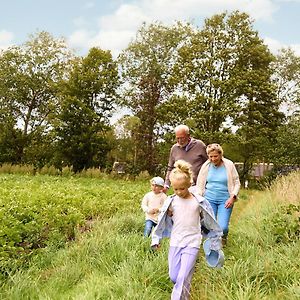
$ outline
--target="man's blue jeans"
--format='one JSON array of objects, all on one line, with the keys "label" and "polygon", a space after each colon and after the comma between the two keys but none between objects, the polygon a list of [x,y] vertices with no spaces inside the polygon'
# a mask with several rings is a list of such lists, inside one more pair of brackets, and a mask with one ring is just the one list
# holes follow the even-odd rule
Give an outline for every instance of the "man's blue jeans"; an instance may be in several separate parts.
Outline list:
[{"label": "man's blue jeans", "polygon": [[154,227],[158,224],[156,223],[151,220],[146,220],[145,222],[144,235],[145,237],[149,237],[151,233],[153,227]]},{"label": "man's blue jeans", "polygon": [[223,231],[223,237],[226,238],[228,234],[229,228],[229,223],[233,207],[229,208],[225,208],[225,201],[213,201],[209,200],[209,204],[210,203],[215,215],[215,217],[218,223],[222,229]]}]

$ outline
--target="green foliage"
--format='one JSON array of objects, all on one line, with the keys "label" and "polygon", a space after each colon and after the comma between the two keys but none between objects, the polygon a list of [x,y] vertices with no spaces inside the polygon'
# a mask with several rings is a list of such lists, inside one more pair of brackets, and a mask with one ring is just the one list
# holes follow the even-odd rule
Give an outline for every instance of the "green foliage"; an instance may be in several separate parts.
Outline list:
[{"label": "green foliage", "polygon": [[267,217],[265,221],[265,225],[272,233],[274,237],[274,241],[277,243],[287,243],[294,242],[300,238],[300,205],[290,204],[286,205],[282,205],[271,215]]},{"label": "green foliage", "polygon": [[[170,134],[176,124],[185,123],[192,129],[192,135],[208,143],[215,142],[225,144],[229,158],[245,163],[241,177],[242,182],[247,178],[254,162],[260,160],[282,164],[299,164],[299,128],[298,124],[300,63],[299,57],[290,49],[282,49],[275,58],[253,28],[253,20],[246,13],[235,11],[215,15],[205,20],[203,27],[199,28],[189,23],[178,22],[173,25],[166,25],[157,22],[141,26],[135,38],[121,54],[116,62],[112,59],[111,52],[93,47],[85,57],[74,57],[62,38],[55,39],[47,32],[35,32],[23,45],[11,47],[0,54],[0,163],[24,164],[31,165],[36,169],[51,165],[58,169],[69,168],[70,173],[93,168],[111,170],[115,160],[124,161],[134,176],[146,170],[151,174],[163,173],[173,139]],[[134,116],[124,118],[117,126],[126,130],[124,136],[113,135],[109,120],[117,104],[126,107]],[[283,103],[290,118],[286,121],[280,110]],[[122,83],[120,87],[119,71]]]},{"label": "green foliage", "polygon": [[114,124],[114,129],[116,140],[115,144],[113,148],[109,154],[114,158],[115,161],[124,162],[134,167],[138,164],[137,157],[137,148],[139,147],[138,142],[138,130],[140,126],[140,119],[137,117],[126,115]]},{"label": "green foliage", "polygon": [[66,242],[75,238],[78,230],[89,220],[97,218],[107,218],[117,212],[136,210],[137,205],[135,197],[137,193],[130,183],[118,180],[120,187],[115,192],[115,182],[109,179],[104,181],[97,179],[66,177],[31,176],[9,175],[0,175],[1,186],[0,193],[0,275],[4,276],[14,271],[21,266],[25,267],[32,256],[40,252],[42,248],[47,247],[59,248],[64,246]]},{"label": "green foliage", "polygon": [[285,104],[285,109],[289,115],[293,113],[298,110],[299,112],[300,104],[300,57],[296,55],[292,49],[288,48],[282,48],[279,52],[275,60],[272,65],[273,73],[273,80],[276,85],[277,89],[277,96],[280,101]]},{"label": "green foliage", "polygon": [[8,120],[3,119],[3,123],[0,123],[0,163],[20,163],[22,159],[22,155],[24,140],[22,133],[20,129],[15,129],[13,123],[7,122],[9,123],[4,123]]},{"label": "green foliage", "polygon": [[[136,218],[136,214],[128,214],[124,216],[115,216],[108,220],[94,226],[92,233],[83,236],[79,239],[78,244],[73,244],[64,251],[60,251],[55,256],[51,253],[45,253],[43,258],[37,257],[27,273],[12,275],[13,280],[7,284],[0,295],[4,298],[16,299],[20,298],[27,299],[42,297],[54,299],[127,299],[167,299],[171,290],[171,285],[167,276],[167,263],[165,259],[166,249],[160,253],[153,254],[149,250],[149,240],[143,238],[140,233],[143,229],[143,223],[141,218]],[[42,266],[43,268],[40,279],[36,276]],[[25,278],[30,279],[26,284],[23,280]],[[157,270],[161,270],[161,274],[157,274]],[[12,283],[17,282],[18,288]],[[23,281],[24,285],[18,284]],[[39,286],[38,290],[34,286]]]},{"label": "green foliage", "polygon": [[[150,299],[169,299],[173,285],[168,277],[167,257],[169,240],[163,240],[161,249],[154,253],[149,250],[150,241],[142,236],[144,216],[140,208],[140,199],[149,188],[149,182],[131,182],[87,179],[83,181],[74,179],[63,179],[62,184],[72,192],[71,181],[79,194],[82,191],[81,198],[93,198],[95,185],[101,196],[98,204],[102,208],[98,211],[106,212],[110,211],[106,218],[94,219],[91,231],[77,234],[75,242],[70,243],[63,249],[58,250],[53,247],[48,247],[32,258],[28,268],[13,273],[1,283],[0,296],[3,300],[27,299]],[[293,194],[299,193],[299,176],[292,175],[289,182],[280,179],[271,189],[262,192],[242,191],[233,211],[228,244],[224,250],[226,259],[223,269],[211,269],[206,265],[201,248],[193,279],[191,299],[244,300],[253,299],[296,300],[300,297],[299,280],[300,273],[299,264],[299,254],[300,241],[298,237],[288,242],[275,243],[272,216],[279,211],[279,205],[288,208],[288,195],[283,197],[275,191],[293,186]],[[291,206],[291,214],[299,214],[299,206]],[[117,203],[121,208],[113,213],[109,207]],[[111,188],[111,194],[106,193]]]},{"label": "green foliage", "polygon": [[0,130],[0,162],[32,164],[38,169],[50,163],[60,168],[67,165],[72,166],[75,172],[84,168],[105,166],[107,162],[106,155],[111,148],[106,137],[108,119],[111,115],[115,104],[118,81],[118,73],[116,63],[113,62],[110,52],[95,48],[91,49],[86,57],[71,60],[72,56],[63,39],[54,39],[48,32],[38,32],[34,35],[31,35],[26,43],[20,46],[12,47],[1,53],[0,62]]},{"label": "green foliage", "polygon": [[[205,269],[205,262],[201,259],[199,265],[194,277],[193,294],[194,299],[266,299],[298,299],[300,295],[299,284],[299,264],[298,262],[300,258],[298,248],[300,244],[299,236],[291,236],[290,242],[276,243],[274,232],[274,222],[273,218],[276,213],[280,211],[281,206],[288,207],[289,199],[289,195],[285,194],[282,198],[280,194],[273,194],[277,187],[282,188],[281,183],[286,188],[290,188],[284,180],[279,180],[271,189],[260,192],[247,191],[241,191],[247,194],[247,198],[241,197],[234,207],[230,228],[228,246],[224,249],[226,258],[224,268],[220,270]],[[288,191],[294,193],[299,193],[298,177],[294,175],[290,177],[294,191]],[[292,207],[292,212],[297,214],[299,207],[295,210]],[[287,229],[288,231],[289,226],[287,221]]]},{"label": "green foliage", "polygon": [[[20,128],[22,133],[21,138],[17,136],[13,140],[16,144],[18,151],[17,162],[29,163],[23,150],[31,144],[31,137],[29,133],[41,136],[48,134],[51,117],[57,106],[57,88],[60,81],[66,73],[67,69],[68,61],[71,55],[62,39],[55,39],[48,33],[42,31],[30,36],[29,40],[21,46],[10,47],[1,54],[0,61],[0,106],[4,111],[6,115],[4,122],[7,129],[9,124],[14,128]],[[19,131],[15,129],[15,132]]]},{"label": "green foliage", "polygon": [[110,149],[106,139],[106,133],[109,129],[97,116],[94,110],[87,106],[80,100],[75,97],[69,98],[65,98],[61,114],[59,116],[60,121],[56,128],[57,135],[59,138],[55,146],[55,154],[54,163],[57,167],[68,166],[72,166],[74,171],[77,172],[87,168],[98,166],[104,167],[106,162],[106,155]]},{"label": "green foliage", "polygon": [[157,156],[155,152],[155,146],[160,135],[162,134],[161,129],[169,122],[168,109],[163,104],[176,92],[176,88],[172,82],[172,78],[178,74],[173,75],[173,70],[178,54],[178,48],[185,36],[189,34],[190,28],[188,25],[184,25],[178,22],[175,25],[167,26],[160,23],[155,23],[148,25],[144,24],[138,31],[135,40],[123,51],[119,57],[123,85],[122,90],[121,104],[129,108],[140,121],[140,125],[134,133],[135,150],[136,160],[134,167],[137,171],[147,170],[152,174],[155,170],[155,166],[157,163]]},{"label": "green foliage", "polygon": [[73,167],[74,172],[82,171],[84,168],[97,167],[104,167],[106,164],[106,156],[110,149],[106,135],[109,131],[108,118],[110,116],[115,103],[118,80],[117,68],[109,51],[104,51],[97,48],[92,48],[89,52],[87,56],[79,60],[74,60],[72,69],[69,78],[64,84],[61,94],[61,109],[54,124],[57,139],[56,146],[56,156],[54,162],[59,167],[68,165]]},{"label": "green foliage", "polygon": [[300,115],[295,115],[288,118],[287,124],[283,124],[278,131],[277,138],[277,146],[273,148],[272,154],[274,158],[274,162],[278,165],[284,166],[285,164],[294,165],[300,165],[300,146],[299,142],[300,138]]},{"label": "green foliage", "polygon": [[[139,31],[134,42],[120,55],[119,60],[122,71],[122,78],[126,83],[122,96],[123,104],[129,108],[140,121],[141,125],[138,129],[133,142],[138,145],[135,153],[140,169],[146,169],[153,172],[160,161],[159,152],[164,147],[156,142],[175,126],[182,122],[188,125],[194,130],[194,136],[199,137],[207,143],[215,142],[226,143],[235,149],[231,155],[240,158],[245,167],[241,180],[246,179],[253,163],[258,160],[272,160],[272,147],[275,141],[277,129],[283,121],[283,114],[279,112],[280,99],[276,98],[276,87],[272,78],[273,71],[271,64],[275,59],[253,27],[253,20],[245,13],[237,11],[231,13],[222,13],[205,20],[204,28],[197,28],[190,24],[177,24],[169,27],[158,24],[143,25]],[[237,126],[238,130],[233,134],[232,125]]]},{"label": "green foliage", "polygon": [[98,48],[91,48],[86,57],[74,60],[70,73],[69,78],[64,87],[66,95],[75,97],[88,107],[94,111],[102,121],[107,121],[104,119],[111,115],[115,103],[116,97],[116,90],[118,83],[118,78],[117,65],[113,60],[110,51],[105,51]]}]

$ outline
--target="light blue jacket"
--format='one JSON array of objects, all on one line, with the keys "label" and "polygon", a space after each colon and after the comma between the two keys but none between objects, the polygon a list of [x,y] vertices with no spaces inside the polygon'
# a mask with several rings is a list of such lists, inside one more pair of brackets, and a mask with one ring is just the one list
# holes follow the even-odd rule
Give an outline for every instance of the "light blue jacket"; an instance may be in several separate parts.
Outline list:
[{"label": "light blue jacket", "polygon": [[[199,230],[201,230],[202,236],[205,238],[210,239],[210,249],[218,252],[222,247],[221,239],[223,232],[221,228],[215,220],[213,211],[208,201],[203,197],[195,193],[191,194],[198,200],[199,204],[200,224]],[[170,195],[165,201],[160,213],[158,217],[158,222],[157,226],[153,230],[152,236],[151,247],[159,244],[161,239],[165,237],[170,237],[172,229],[173,224],[172,217],[168,216],[167,213],[169,207],[173,200],[176,195]]]}]

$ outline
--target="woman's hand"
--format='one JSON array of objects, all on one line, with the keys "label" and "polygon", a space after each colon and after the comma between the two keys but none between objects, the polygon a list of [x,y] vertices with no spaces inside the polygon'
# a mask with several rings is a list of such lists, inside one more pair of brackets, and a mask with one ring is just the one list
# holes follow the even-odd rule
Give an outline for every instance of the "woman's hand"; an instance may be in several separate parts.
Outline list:
[{"label": "woman's hand", "polygon": [[233,207],[235,200],[234,196],[231,196],[225,203],[225,208],[229,208]]}]

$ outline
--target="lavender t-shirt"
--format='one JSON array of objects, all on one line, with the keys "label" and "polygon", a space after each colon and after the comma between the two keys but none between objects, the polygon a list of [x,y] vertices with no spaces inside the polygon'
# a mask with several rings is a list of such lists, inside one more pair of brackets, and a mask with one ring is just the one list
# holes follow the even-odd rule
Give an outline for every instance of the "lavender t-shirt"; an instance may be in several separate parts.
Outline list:
[{"label": "lavender t-shirt", "polygon": [[173,215],[172,214],[173,226],[170,241],[170,246],[179,247],[186,247],[186,246],[199,248],[201,243],[202,235],[201,236],[200,215],[200,208],[199,203],[195,197],[189,199],[185,199],[177,196],[176,195],[170,207],[172,211]]}]

